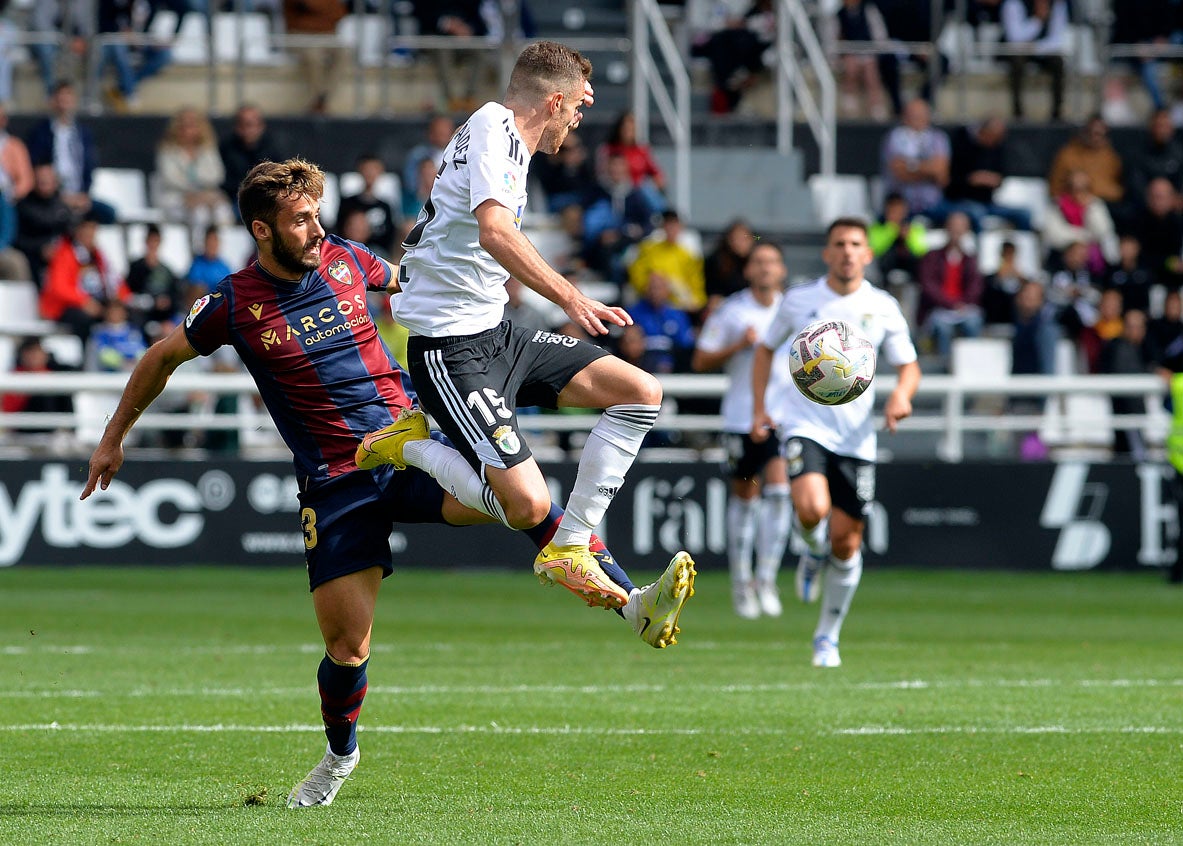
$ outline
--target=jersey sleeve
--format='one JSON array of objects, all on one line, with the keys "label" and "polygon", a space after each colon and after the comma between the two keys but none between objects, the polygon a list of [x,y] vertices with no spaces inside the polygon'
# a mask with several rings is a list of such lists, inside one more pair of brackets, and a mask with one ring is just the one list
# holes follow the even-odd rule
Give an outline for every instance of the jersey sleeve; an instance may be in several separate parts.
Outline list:
[{"label": "jersey sleeve", "polygon": [[196,300],[185,319],[184,328],[189,344],[201,355],[206,356],[210,355],[223,345],[230,343],[230,309],[227,297],[220,286],[217,290]]},{"label": "jersey sleeve", "polygon": [[782,298],[775,315],[765,331],[760,343],[770,349],[775,350],[782,346],[794,333],[794,323],[791,316],[792,310],[790,293],[786,292]]},{"label": "jersey sleeve", "polygon": [[733,333],[728,311],[725,306],[708,317],[701,330],[697,342],[697,348],[708,353],[718,353],[727,348],[733,341]]},{"label": "jersey sleeve", "polygon": [[363,244],[357,242],[349,241],[349,245],[364,276],[367,290],[378,292],[384,291],[391,280],[392,272],[391,266]]},{"label": "jersey sleeve", "polygon": [[518,140],[502,123],[495,121],[487,114],[478,111],[471,119],[470,126],[471,132],[468,156],[470,183],[470,212],[490,198],[517,214],[520,195],[520,185],[525,179],[523,168],[512,155],[512,147]]},{"label": "jersey sleeve", "polygon": [[885,310],[885,335],[881,348],[882,354],[891,365],[897,367],[917,361],[917,352],[911,338],[908,324],[901,311],[897,302],[893,299],[889,299],[888,306]]}]

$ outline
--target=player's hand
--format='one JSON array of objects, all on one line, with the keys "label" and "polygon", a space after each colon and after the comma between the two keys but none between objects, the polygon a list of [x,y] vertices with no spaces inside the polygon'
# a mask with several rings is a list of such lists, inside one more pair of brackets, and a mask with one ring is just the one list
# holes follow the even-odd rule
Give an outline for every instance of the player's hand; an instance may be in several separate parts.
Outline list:
[{"label": "player's hand", "polygon": [[899,422],[912,414],[912,404],[910,399],[897,391],[893,391],[887,399],[884,410],[886,426],[889,431],[894,434],[897,430]]},{"label": "player's hand", "polygon": [[124,453],[122,443],[118,443],[112,446],[101,442],[90,459],[88,481],[80,497],[83,501],[96,489],[96,485],[105,491],[123,463]]},{"label": "player's hand", "polygon": [[753,415],[752,427],[749,434],[753,442],[758,443],[763,443],[771,434],[775,428],[775,424],[767,413],[759,413]]},{"label": "player's hand", "polygon": [[591,336],[608,334],[606,323],[622,326],[632,325],[633,321],[631,317],[623,308],[607,305],[584,296],[580,295],[564,309],[568,317]]},{"label": "player's hand", "polygon": [[753,347],[759,341],[760,335],[755,327],[748,327],[745,331],[742,337],[742,342],[741,349],[745,349]]},{"label": "player's hand", "polygon": [[[588,80],[584,81],[584,91],[581,108],[588,108],[594,104],[594,90]],[[572,129],[577,129],[583,119],[583,112],[577,107],[572,124]]]}]

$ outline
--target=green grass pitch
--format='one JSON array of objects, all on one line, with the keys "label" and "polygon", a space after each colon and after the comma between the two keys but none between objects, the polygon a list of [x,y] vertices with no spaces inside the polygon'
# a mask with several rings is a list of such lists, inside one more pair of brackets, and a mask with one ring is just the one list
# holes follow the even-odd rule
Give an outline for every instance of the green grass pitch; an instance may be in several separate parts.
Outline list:
[{"label": "green grass pitch", "polygon": [[521,573],[402,570],[384,584],[375,631],[358,770],[330,808],[286,811],[286,792],[323,754],[314,675],[321,651],[302,570],[14,568],[0,574],[0,844],[322,844],[1183,844],[1183,592],[1164,585],[1158,574],[965,573],[868,569],[843,636],[843,668],[811,669],[808,646],[817,611],[787,602],[783,619],[747,622],[731,615],[724,574],[701,574],[676,647],[658,652],[640,642],[614,613],[583,608],[572,595],[538,586],[526,564]]}]

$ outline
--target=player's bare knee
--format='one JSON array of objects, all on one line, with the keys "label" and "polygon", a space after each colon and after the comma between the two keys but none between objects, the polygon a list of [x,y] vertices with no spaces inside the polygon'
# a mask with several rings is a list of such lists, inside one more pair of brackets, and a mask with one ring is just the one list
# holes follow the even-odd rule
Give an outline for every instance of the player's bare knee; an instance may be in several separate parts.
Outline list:
[{"label": "player's bare knee", "polygon": [[829,510],[828,505],[806,501],[794,503],[798,520],[805,527],[811,528],[819,524],[828,514]]},{"label": "player's bare knee", "polygon": [[846,538],[831,538],[831,549],[833,558],[843,562],[848,561],[856,555],[861,547],[861,539],[857,536]]},{"label": "player's bare knee", "polygon": [[653,405],[660,405],[663,398],[663,389],[659,380],[653,375],[643,371],[638,371],[634,385],[635,396],[631,401],[638,404]]},{"label": "player's bare knee", "polygon": [[361,663],[369,657],[364,637],[360,639],[347,634],[343,634],[326,640],[326,652],[331,660],[342,665],[356,665]]},{"label": "player's bare knee", "polygon": [[509,525],[516,530],[522,530],[536,526],[544,520],[549,515],[551,503],[548,492],[544,492],[540,495],[526,495],[515,497],[513,502],[508,503],[502,502]]}]

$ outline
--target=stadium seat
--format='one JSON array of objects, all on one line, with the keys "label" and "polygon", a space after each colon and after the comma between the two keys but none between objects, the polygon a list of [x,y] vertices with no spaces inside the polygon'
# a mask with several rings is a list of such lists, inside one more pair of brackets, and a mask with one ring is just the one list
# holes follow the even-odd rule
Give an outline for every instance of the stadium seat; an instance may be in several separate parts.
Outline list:
[{"label": "stadium seat", "polygon": [[5,373],[9,372],[13,369],[15,362],[17,340],[13,335],[0,334],[0,373]]},{"label": "stadium seat", "polygon": [[78,391],[73,394],[73,409],[75,420],[75,430],[77,439],[80,444],[89,447],[97,446],[102,437],[107,421],[116,409],[120,396],[118,392],[93,391]]},{"label": "stadium seat", "polygon": [[129,254],[124,227],[120,224],[110,224],[97,227],[96,242],[100,251],[104,255],[113,271],[122,278],[126,278],[129,267]]},{"label": "stadium seat", "polygon": [[136,168],[117,168],[99,167],[94,170],[91,192],[91,196],[112,206],[121,222],[155,222],[161,219],[161,213],[149,204],[147,179],[143,171]]},{"label": "stadium seat", "polygon": [[822,174],[813,174],[808,178],[808,183],[815,215],[823,228],[836,218],[844,216],[858,216],[870,221],[873,216],[867,181],[862,175],[842,175],[826,176]]},{"label": "stadium seat", "polygon": [[[401,186],[399,176],[392,172],[384,172],[375,185],[375,196],[391,205],[393,211],[398,217],[401,207]],[[363,190],[364,180],[358,172],[346,172],[339,175],[339,192],[341,197],[347,197],[357,195]]]},{"label": "stadium seat", "polygon": [[220,243],[220,255],[233,270],[241,269],[254,257],[256,250],[254,240],[245,226],[236,225],[234,226],[224,226],[219,229]]},{"label": "stadium seat", "polygon": [[56,324],[40,319],[39,295],[36,285],[32,281],[10,280],[0,282],[0,333],[14,335],[40,335],[54,330]]},{"label": "stadium seat", "polygon": [[976,338],[956,338],[952,341],[950,372],[957,380],[977,383],[1002,381],[1009,377],[1012,367],[1012,349],[1011,342],[1005,338],[980,337]]},{"label": "stadium seat", "polygon": [[1040,437],[1048,447],[1107,449],[1113,444],[1113,414],[1110,398],[1103,394],[1068,394],[1061,397],[1050,397],[1045,404],[1044,418],[1040,428]]},{"label": "stadium seat", "polygon": [[274,65],[285,61],[285,54],[274,51],[272,45],[270,17],[263,13],[215,13],[211,21],[215,60],[220,63],[233,63],[238,60],[240,44],[244,61],[249,65]]},{"label": "stadium seat", "polygon": [[373,67],[383,65],[388,54],[389,20],[387,16],[378,14],[362,15],[350,14],[341,19],[337,26],[337,34],[343,43],[354,50],[358,64],[364,67]]},{"label": "stadium seat", "polygon": [[153,18],[150,30],[152,34],[171,40],[171,61],[179,65],[206,65],[208,61],[208,34],[206,16],[197,12],[187,12],[181,20],[180,29],[176,29],[176,13],[170,10],[161,10]]},{"label": "stadium seat", "polygon": [[994,194],[994,202],[999,205],[1025,208],[1031,212],[1033,228],[1037,231],[1041,230],[1049,201],[1047,180],[1040,177],[1005,177]]},{"label": "stadium seat", "polygon": [[324,190],[320,205],[320,216],[322,224],[326,230],[331,230],[336,224],[340,201],[340,192],[338,179],[336,175],[327,171],[324,175]]},{"label": "stadium seat", "polygon": [[573,250],[571,239],[563,230],[551,229],[528,228],[523,232],[545,260],[553,267],[562,268],[567,262]]},{"label": "stadium seat", "polygon": [[[193,256],[189,227],[183,224],[160,224],[162,238],[160,254],[162,261],[170,267],[178,276],[183,277],[189,270]],[[145,224],[132,224],[127,227],[127,240],[129,244],[137,245],[137,251],[144,242],[147,228]]]},{"label": "stadium seat", "polygon": [[1016,247],[1016,264],[1021,273],[1030,278],[1038,278],[1042,273],[1042,247],[1038,237],[1034,232],[1016,231],[985,230],[979,234],[978,249],[978,263],[980,272],[984,275],[994,273],[999,265],[1003,241],[1012,241]]},{"label": "stadium seat", "polygon": [[82,369],[85,362],[85,349],[82,341],[77,335],[65,333],[57,333],[44,336],[40,339],[42,346],[59,364],[76,369]]}]

